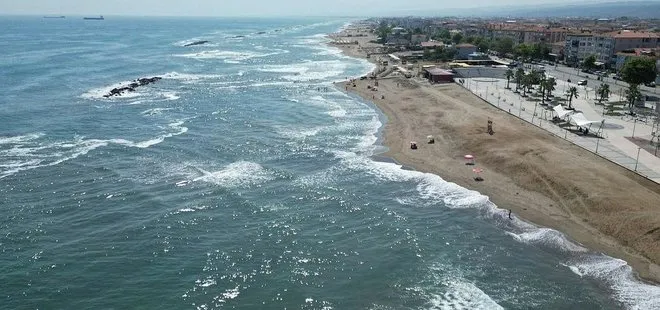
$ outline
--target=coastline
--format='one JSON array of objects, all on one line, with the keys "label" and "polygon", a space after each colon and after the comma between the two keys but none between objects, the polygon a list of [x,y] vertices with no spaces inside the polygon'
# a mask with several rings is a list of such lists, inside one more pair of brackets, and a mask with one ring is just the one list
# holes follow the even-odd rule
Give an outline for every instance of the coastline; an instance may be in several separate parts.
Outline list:
[{"label": "coastline", "polygon": [[[641,280],[660,285],[660,228],[660,209],[655,204],[660,201],[660,187],[581,148],[553,136],[547,132],[493,107],[457,84],[433,85],[413,79],[389,77],[378,81],[378,91],[374,92],[366,87],[374,84],[371,79],[354,81],[355,87],[345,82],[334,83],[339,89],[356,94],[373,103],[387,118],[380,142],[389,150],[375,155],[380,158],[389,158],[396,163],[419,171],[438,175],[445,180],[484,194],[500,208],[512,210],[515,216],[540,226],[557,230],[590,250],[626,261]],[[345,56],[366,59],[364,47],[378,47],[369,41],[373,37],[351,37],[360,45],[331,45],[340,49]],[[473,181],[474,173],[462,163],[464,154],[475,154],[485,182]],[[493,136],[486,134],[486,122],[493,119],[495,132]],[[435,144],[425,144],[425,137],[430,134],[435,136]],[[409,144],[413,140],[418,141],[419,149],[410,151]],[[367,60],[375,64],[378,71],[378,65],[373,58]],[[343,39],[346,34],[332,34]]]}]

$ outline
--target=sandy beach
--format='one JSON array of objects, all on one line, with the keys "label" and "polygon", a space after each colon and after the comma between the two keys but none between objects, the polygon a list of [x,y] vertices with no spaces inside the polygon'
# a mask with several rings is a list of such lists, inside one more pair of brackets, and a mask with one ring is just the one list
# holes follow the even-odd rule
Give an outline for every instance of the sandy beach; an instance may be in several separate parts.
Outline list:
[{"label": "sandy beach", "polygon": [[[530,222],[560,231],[588,248],[627,261],[643,279],[660,283],[660,186],[604,159],[521,120],[490,105],[457,84],[432,85],[416,78],[391,77],[378,80],[378,91],[367,88],[374,85],[374,80],[357,80],[354,84],[338,83],[336,87],[353,92],[373,102],[387,117],[383,140],[389,151],[383,154],[417,170],[436,174],[446,180],[487,195],[499,208],[512,210],[514,215]],[[377,44],[368,42],[374,37],[349,37],[344,33],[331,36],[343,40],[357,40],[360,45],[337,45],[347,56],[366,58],[365,47],[376,48]],[[471,167],[464,164],[464,154],[473,154],[484,181],[476,182]],[[489,118],[493,123],[494,135],[486,131]],[[435,144],[426,144],[427,134],[435,137]],[[419,149],[410,149],[410,141],[418,141]]]}]

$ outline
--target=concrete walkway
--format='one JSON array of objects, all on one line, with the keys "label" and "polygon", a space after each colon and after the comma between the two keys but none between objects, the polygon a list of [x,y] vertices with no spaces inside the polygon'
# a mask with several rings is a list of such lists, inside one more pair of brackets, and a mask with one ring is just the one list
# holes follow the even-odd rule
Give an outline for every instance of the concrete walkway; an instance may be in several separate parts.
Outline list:
[{"label": "concrete walkway", "polygon": [[[629,118],[603,116],[602,107],[595,104],[595,92],[593,88],[581,86],[558,79],[556,89],[553,93],[557,96],[563,95],[569,87],[574,86],[578,87],[579,97],[573,99],[572,104],[576,111],[583,113],[587,119],[596,121],[605,120],[601,133],[602,139],[598,138],[591,134],[586,136],[570,127],[560,126],[551,121],[554,115],[552,110],[541,105],[540,98],[523,97],[513,92],[516,83],[510,82],[511,90],[505,89],[507,80],[490,78],[465,78],[463,85],[472,92],[497,107],[569,141],[646,177],[660,184],[660,158],[633,143],[628,138],[633,137],[651,140],[652,122],[645,123]],[[599,130],[600,124],[593,124],[589,132],[596,134]],[[614,95],[613,101],[619,96]],[[538,102],[531,101],[538,98]]]}]

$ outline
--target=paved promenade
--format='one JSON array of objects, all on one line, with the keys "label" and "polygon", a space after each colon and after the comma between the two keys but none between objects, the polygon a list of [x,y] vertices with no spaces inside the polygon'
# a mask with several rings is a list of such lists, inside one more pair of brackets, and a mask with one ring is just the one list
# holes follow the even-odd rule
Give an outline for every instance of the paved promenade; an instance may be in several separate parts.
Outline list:
[{"label": "paved promenade", "polygon": [[[650,119],[644,122],[628,117],[616,117],[604,116],[602,106],[595,104],[595,92],[593,88],[581,86],[558,79],[556,89],[553,94],[557,96],[564,94],[571,85],[579,88],[579,98],[573,99],[572,104],[576,111],[582,112],[588,120],[599,121],[605,119],[603,127],[600,133],[602,140],[591,133],[598,133],[600,124],[591,125],[590,133],[586,136],[572,128],[555,124],[551,120],[554,115],[552,109],[541,106],[540,97],[538,102],[532,101],[532,97],[525,98],[506,88],[506,80],[490,78],[465,78],[463,86],[493,105],[514,115],[614,162],[647,177],[660,184],[660,157],[656,157],[653,153],[658,148],[653,148],[651,153],[628,139],[632,137],[650,140],[653,127]],[[611,96],[613,101],[618,101],[620,97],[616,94]],[[511,89],[515,89],[515,83],[510,82]]]}]

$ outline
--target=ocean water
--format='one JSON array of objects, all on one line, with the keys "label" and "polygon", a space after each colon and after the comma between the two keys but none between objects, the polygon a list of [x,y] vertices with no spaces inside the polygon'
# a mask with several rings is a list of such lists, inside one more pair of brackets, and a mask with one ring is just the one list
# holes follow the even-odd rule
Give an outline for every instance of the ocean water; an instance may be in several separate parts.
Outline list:
[{"label": "ocean water", "polygon": [[[585,249],[555,231],[508,219],[505,211],[490,203],[487,197],[443,180],[437,176],[409,170],[372,156],[384,151],[378,138],[385,119],[372,104],[332,87],[331,82],[366,73],[373,68],[365,61],[348,58],[324,44],[324,35],[346,26],[347,19],[238,19],[108,18],[104,21],[84,21],[78,18],[0,17],[0,230],[0,309],[659,309],[660,288],[637,281],[627,263]],[[104,98],[103,93],[139,77],[163,76],[161,80],[120,97]],[[194,40],[210,40],[209,44],[183,47]]]}]

